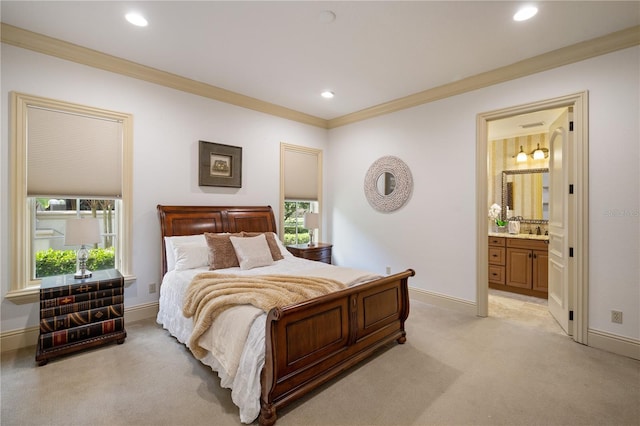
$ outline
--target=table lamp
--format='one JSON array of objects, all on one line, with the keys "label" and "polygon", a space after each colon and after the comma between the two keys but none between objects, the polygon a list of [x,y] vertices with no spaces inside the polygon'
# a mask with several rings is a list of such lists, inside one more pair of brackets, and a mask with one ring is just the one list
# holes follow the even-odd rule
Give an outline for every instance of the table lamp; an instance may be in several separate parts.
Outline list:
[{"label": "table lamp", "polygon": [[310,238],[309,246],[315,245],[314,241],[314,237],[315,229],[319,228],[319,214],[317,213],[308,212],[304,214],[303,226],[309,230]]},{"label": "table lamp", "polygon": [[92,277],[91,271],[87,270],[86,265],[89,254],[89,252],[86,246],[90,244],[94,244],[100,242],[100,233],[99,222],[97,218],[74,218],[66,220],[65,239],[65,245],[70,246],[76,246],[80,244],[81,248],[77,250],[77,270],[73,278],[80,279]]}]

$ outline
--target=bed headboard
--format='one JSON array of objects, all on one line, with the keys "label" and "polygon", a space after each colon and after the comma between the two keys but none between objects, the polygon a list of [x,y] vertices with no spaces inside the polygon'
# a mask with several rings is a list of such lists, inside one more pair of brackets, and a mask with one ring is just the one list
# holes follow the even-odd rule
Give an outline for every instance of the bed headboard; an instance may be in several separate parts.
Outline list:
[{"label": "bed headboard", "polygon": [[171,236],[202,234],[206,232],[216,233],[227,232],[234,233],[242,231],[253,232],[277,232],[275,217],[271,206],[170,206],[158,205],[157,208],[161,226],[162,262],[162,277],[166,273],[167,268],[164,237]]}]

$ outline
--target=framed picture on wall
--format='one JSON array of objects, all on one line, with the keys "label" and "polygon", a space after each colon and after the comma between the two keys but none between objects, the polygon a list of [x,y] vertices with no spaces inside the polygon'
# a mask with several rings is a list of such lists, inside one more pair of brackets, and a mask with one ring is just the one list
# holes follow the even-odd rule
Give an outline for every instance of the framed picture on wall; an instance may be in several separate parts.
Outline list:
[{"label": "framed picture on wall", "polygon": [[203,141],[199,141],[199,186],[240,187],[242,186],[242,148],[233,146]]}]

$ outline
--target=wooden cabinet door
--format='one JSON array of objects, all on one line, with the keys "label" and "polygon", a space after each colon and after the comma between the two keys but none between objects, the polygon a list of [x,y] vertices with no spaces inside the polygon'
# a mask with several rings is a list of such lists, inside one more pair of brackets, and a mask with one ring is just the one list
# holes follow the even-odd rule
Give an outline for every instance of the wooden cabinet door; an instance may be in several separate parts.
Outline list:
[{"label": "wooden cabinet door", "polygon": [[531,289],[532,287],[532,250],[513,248],[507,248],[507,268],[506,285],[522,288]]},{"label": "wooden cabinet door", "polygon": [[532,289],[534,290],[546,292],[548,291],[548,251],[533,250],[533,272]]}]

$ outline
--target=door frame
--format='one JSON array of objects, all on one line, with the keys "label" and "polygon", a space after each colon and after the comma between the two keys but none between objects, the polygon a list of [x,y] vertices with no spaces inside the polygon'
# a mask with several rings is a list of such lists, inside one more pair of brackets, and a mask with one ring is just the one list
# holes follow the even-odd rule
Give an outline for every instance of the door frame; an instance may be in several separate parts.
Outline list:
[{"label": "door frame", "polygon": [[573,185],[573,195],[569,197],[575,217],[573,238],[568,243],[574,250],[574,256],[568,260],[571,270],[569,284],[573,290],[573,338],[577,343],[588,344],[588,291],[589,287],[588,272],[588,212],[588,92],[584,91],[560,97],[477,114],[476,161],[477,249],[477,288],[476,292],[477,316],[488,317],[488,222],[487,218],[488,206],[488,122],[537,111],[565,107],[573,107],[573,139],[574,149],[570,150],[569,162],[574,166],[568,182]]}]

